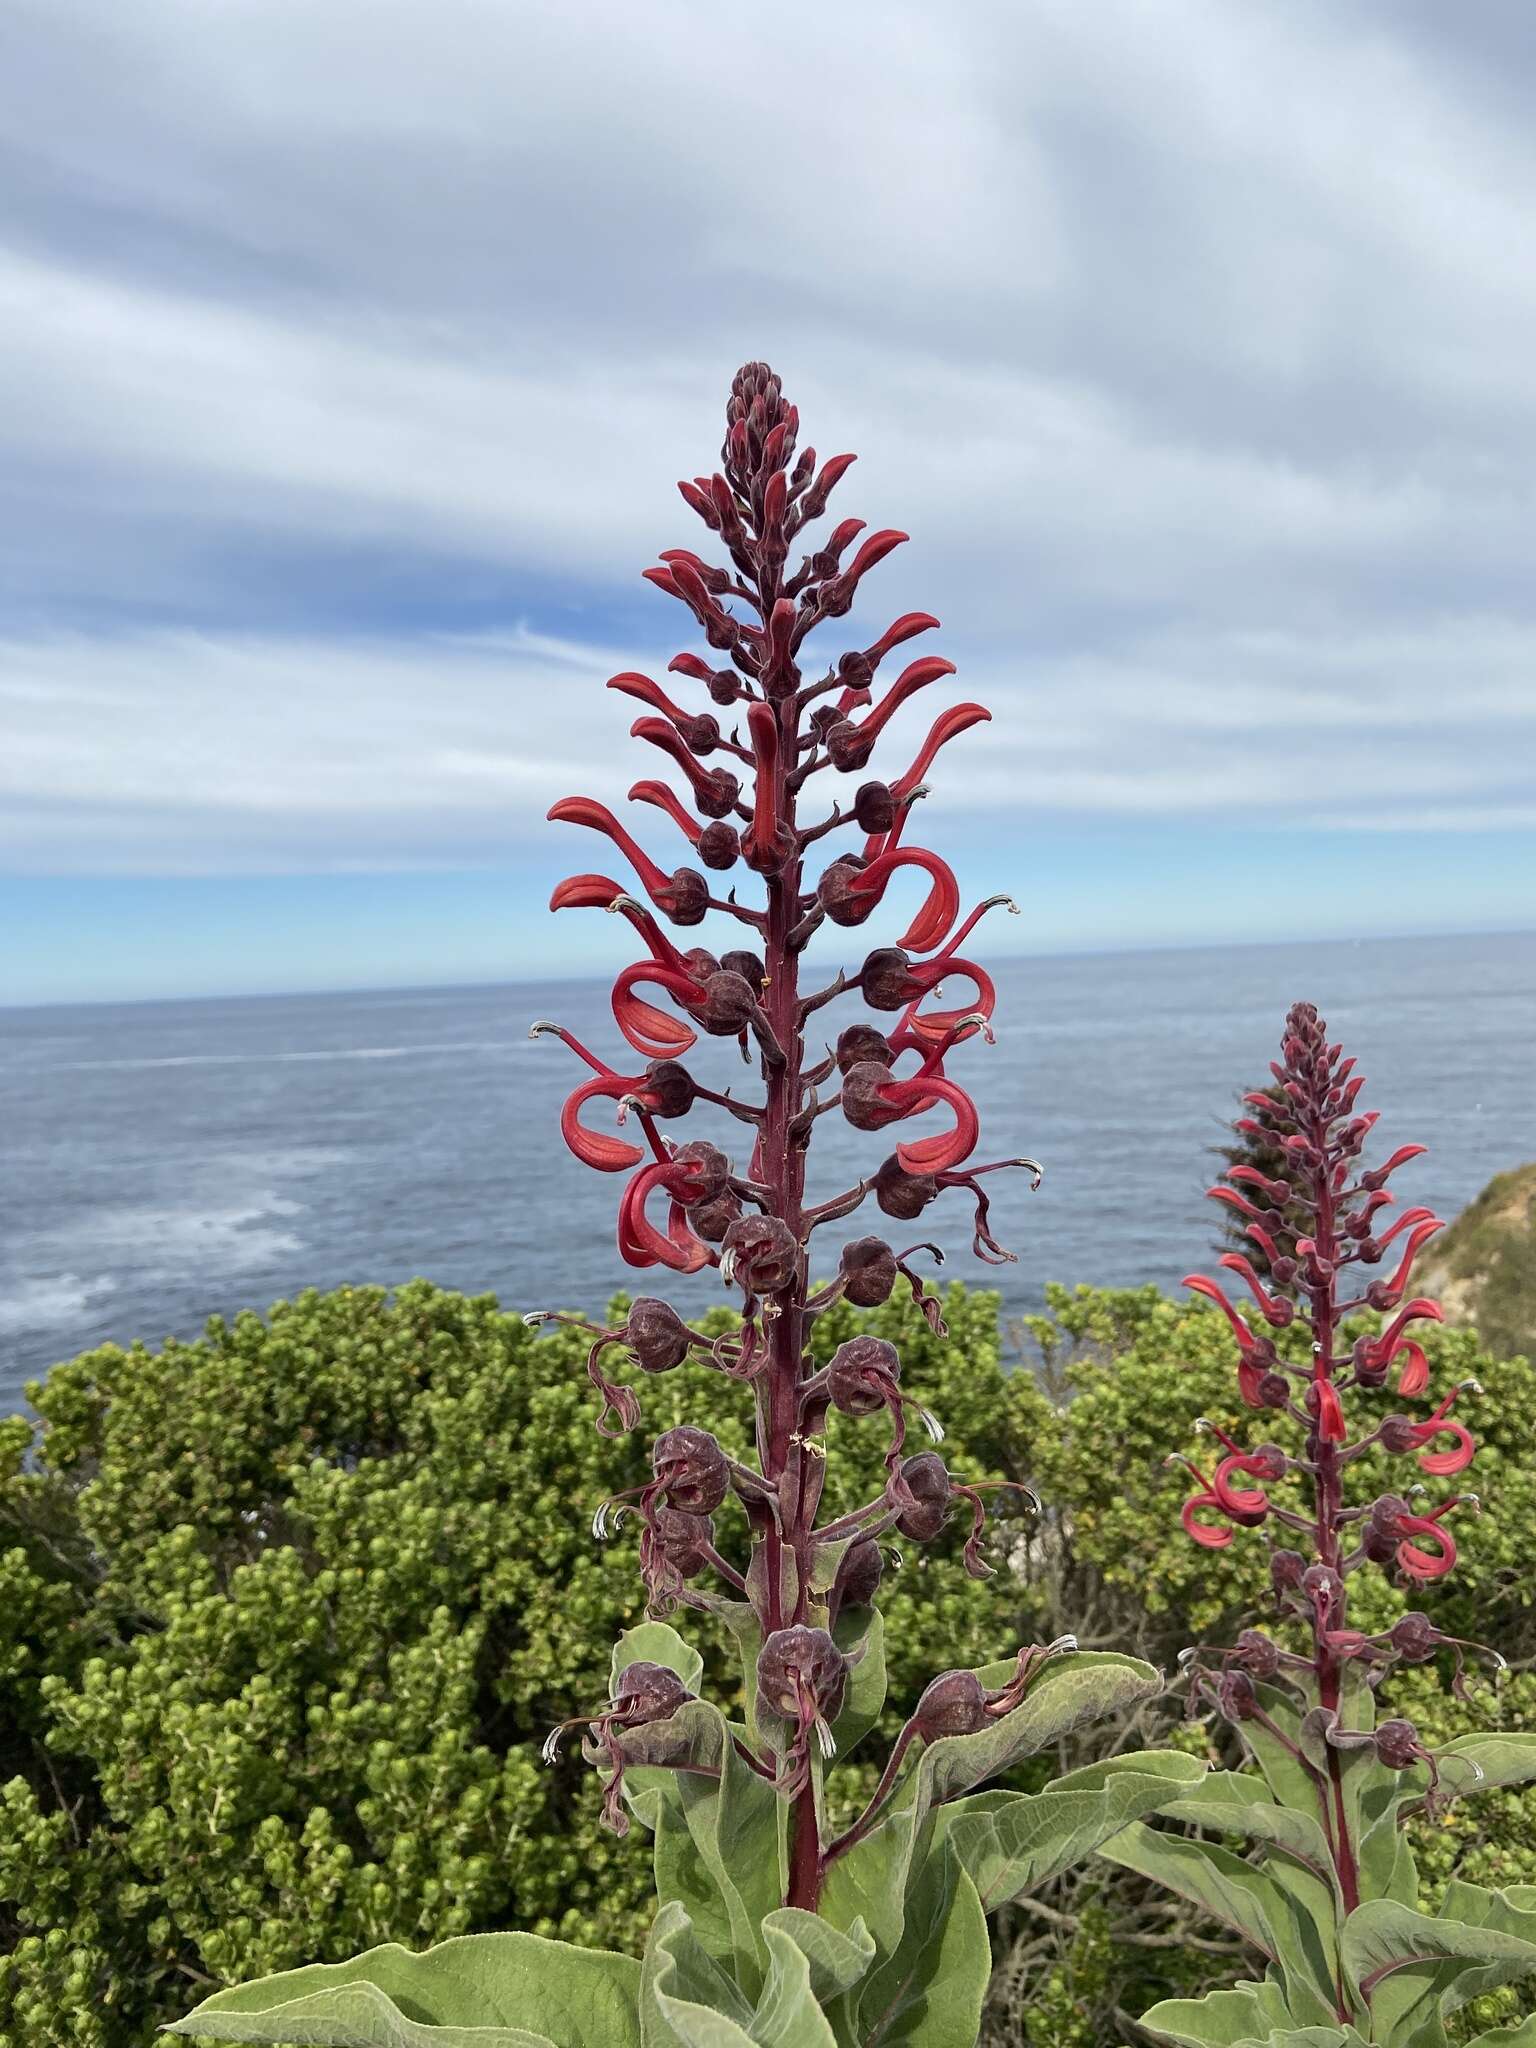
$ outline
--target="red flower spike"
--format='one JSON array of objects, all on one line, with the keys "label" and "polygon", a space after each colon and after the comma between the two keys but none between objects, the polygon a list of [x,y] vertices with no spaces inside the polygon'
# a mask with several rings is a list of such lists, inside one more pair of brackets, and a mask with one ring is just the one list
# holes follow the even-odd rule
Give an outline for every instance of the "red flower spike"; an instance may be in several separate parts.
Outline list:
[{"label": "red flower spike", "polygon": [[[572,876],[554,891],[553,906],[603,908],[632,924],[646,952],[613,978],[612,1011],[624,1039],[650,1063],[638,1076],[621,1075],[569,1040],[588,1069],[560,1113],[563,1139],[585,1165],[623,1177],[616,1238],[625,1263],[688,1273],[714,1268],[741,1308],[728,1333],[700,1339],[661,1301],[637,1301],[624,1332],[590,1327],[589,1376],[603,1403],[602,1429],[633,1427],[640,1399],[603,1371],[610,1347],[623,1344],[643,1374],[670,1370],[690,1355],[754,1390],[759,1470],[728,1459],[708,1432],[680,1424],[654,1456],[655,1481],[629,1492],[641,1528],[640,1571],[653,1612],[696,1600],[692,1582],[711,1573],[753,1608],[790,1721],[803,1735],[835,1717],[845,1665],[806,1573],[769,1568],[765,1538],[804,1559],[847,1517],[819,1520],[823,1478],[809,1340],[816,1317],[842,1293],[863,1305],[905,1281],[933,1333],[945,1334],[940,1302],[902,1253],[874,1238],[854,1239],[833,1286],[813,1289],[811,1232],[874,1200],[889,1215],[912,1218],[954,1188],[974,1201],[973,1249],[983,1260],[1009,1257],[989,1235],[983,1175],[1033,1163],[1018,1157],[972,1166],[979,1124],[972,1097],[943,1071],[948,1051],[989,1024],[997,993],[986,971],[958,955],[979,911],[957,930],[958,886],[936,854],[900,844],[924,776],[945,742],[988,716],[975,704],[944,711],[896,785],[879,776],[814,824],[798,816],[811,776],[867,761],[899,707],[953,665],[938,656],[912,662],[870,710],[875,671],[893,649],[938,624],[929,613],[905,612],[873,644],[835,654],[803,685],[801,646],[822,621],[847,615],[862,580],[906,538],[850,517],[786,574],[790,541],[816,519],[853,456],[795,455],[799,421],[769,368],[751,362],[732,383],[719,471],[683,478],[678,492],[717,540],[725,561],[669,547],[645,579],[687,607],[709,647],[669,662],[679,695],[635,670],[614,676],[611,687],[645,707],[630,730],[683,771],[688,784],[636,780],[629,797],[661,811],[697,851],[698,865],[665,874],[601,802],[568,797],[551,815],[603,832],[633,864],[633,891],[601,873]],[[952,1505],[971,1505],[966,1569],[981,1572],[982,1494],[953,1480],[935,1453],[904,1457],[905,1398],[892,1375],[876,1401],[843,1412],[890,1414],[894,1465],[887,1494],[867,1511],[915,1543],[938,1539]],[[834,1066],[847,1121],[869,1131],[932,1115],[941,1128],[908,1138],[849,1192],[807,1207],[803,1158]],[[902,939],[812,994],[803,949],[818,927],[864,923],[904,868],[924,874],[925,893]],[[797,1766],[779,1785],[790,1802],[784,1903],[814,1912],[829,1856],[810,1769]],[[657,1666],[592,1724],[592,1742],[612,1767],[605,1805],[618,1816],[623,1730],[664,1720],[686,1694]],[[657,1126],[702,1104],[751,1128],[750,1165],[740,1174],[712,1143],[670,1145]],[[699,1086],[678,1058],[704,1034],[737,1039],[761,1086],[721,1093]],[[870,1008],[898,1019],[889,1036],[867,1024],[841,1033],[831,1068],[807,1044],[807,1021],[833,998],[862,988]],[[1218,1479],[1238,1520],[1258,1517],[1269,1463],[1233,1449]],[[714,1548],[713,1513],[745,1506],[753,1560],[741,1571]],[[709,945],[682,950],[661,926],[714,921]],[[701,868],[738,868],[739,884],[717,900]],[[594,1104],[639,1122],[616,1133],[586,1121]],[[711,709],[692,709],[690,688],[738,721],[727,737]],[[941,977],[976,993],[963,1009],[939,992]],[[839,827],[851,834],[826,862],[816,844]],[[751,1767],[771,1779],[776,1764],[737,1745]],[[1020,1658],[1019,1696],[1039,1654]],[[1256,1374],[1269,1359],[1251,1339]],[[1219,1548],[1231,1529],[1199,1537]],[[912,1051],[917,1072],[895,1071]]]},{"label": "red flower spike", "polygon": [[[1280,1178],[1240,1161],[1210,1194],[1241,1218],[1245,1236],[1270,1264],[1267,1283],[1243,1254],[1225,1253],[1220,1263],[1245,1279],[1260,1310],[1276,1328],[1298,1321],[1305,1335],[1292,1356],[1311,1356],[1308,1368],[1283,1363],[1273,1339],[1250,1330],[1217,1285],[1197,1275],[1186,1282],[1223,1310],[1238,1344],[1240,1389],[1250,1404],[1306,1416],[1305,1453],[1290,1458],[1275,1445],[1244,1453],[1219,1426],[1215,1432],[1228,1451],[1211,1481],[1192,1466],[1199,1489],[1180,1511],[1190,1539],[1211,1550],[1225,1549],[1237,1527],[1257,1525],[1271,1511],[1266,1488],[1291,1474],[1311,1496],[1284,1517],[1311,1551],[1274,1549],[1269,1576],[1282,1615],[1310,1624],[1311,1656],[1282,1655],[1269,1638],[1247,1630],[1236,1648],[1205,1653],[1221,1662],[1219,1678],[1192,1666],[1194,1697],[1209,1696],[1226,1719],[1242,1724],[1257,1713],[1256,1677],[1300,1688],[1302,1714],[1327,1722],[1326,1751],[1365,1745],[1392,1771],[1428,1761],[1434,1794],[1434,1760],[1407,1722],[1380,1721],[1373,1733],[1341,1725],[1339,1712],[1348,1665],[1358,1659],[1372,1685],[1392,1659],[1425,1663],[1444,1638],[1425,1615],[1411,1614],[1384,1634],[1368,1636],[1347,1622],[1350,1573],[1370,1564],[1412,1582],[1436,1580],[1453,1569],[1458,1552],[1443,1519],[1476,1496],[1457,1496],[1420,1515],[1396,1492],[1354,1505],[1347,1486],[1356,1454],[1376,1444],[1393,1455],[1414,1455],[1428,1476],[1450,1477],[1466,1469],[1477,1452],[1471,1433],[1451,1416],[1454,1391],[1423,1421],[1392,1414],[1350,1437],[1344,1399],[1382,1387],[1396,1362],[1401,1393],[1420,1395],[1430,1382],[1426,1352],[1409,1333],[1417,1323],[1444,1320],[1437,1304],[1422,1295],[1405,1302],[1377,1337],[1353,1334],[1345,1320],[1359,1308],[1395,1309],[1419,1252],[1442,1225],[1427,1208],[1409,1208],[1379,1239],[1371,1236],[1372,1217],[1391,1203],[1386,1178],[1425,1148],[1403,1145],[1381,1167],[1361,1169],[1361,1153],[1377,1117],[1355,1110],[1362,1083],[1310,1005],[1298,1004],[1287,1015],[1281,1058],[1270,1067],[1277,1087],[1245,1097],[1256,1114],[1238,1120],[1237,1129],[1287,1162]],[[1342,1897],[1359,1896],[1358,1828],[1330,1762],[1313,1773],[1332,1821],[1327,1844]],[[1396,1271],[1361,1288],[1350,1267],[1376,1265],[1396,1239],[1402,1239]],[[1274,1217],[1236,1189],[1253,1189],[1282,1213]],[[1307,1220],[1292,1240],[1283,1218],[1299,1209]]]}]

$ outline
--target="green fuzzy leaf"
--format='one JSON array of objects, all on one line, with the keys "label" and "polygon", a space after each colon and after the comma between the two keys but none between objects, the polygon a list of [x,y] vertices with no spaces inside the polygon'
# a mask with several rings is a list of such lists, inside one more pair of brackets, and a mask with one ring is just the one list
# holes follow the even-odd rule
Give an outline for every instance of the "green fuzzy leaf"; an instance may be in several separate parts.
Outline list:
[{"label": "green fuzzy leaf", "polygon": [[843,1707],[832,1727],[839,1758],[846,1757],[873,1727],[885,1706],[887,1677],[884,1649],[883,1619],[878,1610],[852,1609],[840,1614],[834,1638],[845,1654],[862,1649],[862,1654],[848,1672]]},{"label": "green fuzzy leaf", "polygon": [[1280,1979],[1292,2019],[1303,2025],[1329,2018],[1333,2012],[1330,1962],[1332,1928],[1321,1930],[1275,1879],[1217,1844],[1159,1832],[1139,1822],[1105,1844],[1100,1852],[1109,1860],[1163,1885],[1243,1934],[1261,1950]]},{"label": "green fuzzy leaf", "polygon": [[1372,2015],[1372,2032],[1383,2042],[1405,2041],[1411,2029],[1433,2012],[1443,2016],[1487,1990],[1536,1970],[1536,1912],[1526,1911],[1503,1895],[1452,1882],[1444,1902],[1448,1915],[1455,1910],[1483,1915],[1481,1924],[1467,1919],[1423,1914],[1390,1900],[1375,1900],[1358,1907],[1345,1923],[1340,1955],[1353,1987]]},{"label": "green fuzzy leaf", "polygon": [[1156,2040],[1176,2044],[1176,2048],[1236,2048],[1237,2043],[1252,2040],[1267,2041],[1271,2035],[1295,2024],[1278,1984],[1267,1982],[1245,1983],[1195,1999],[1163,2001],[1141,2016],[1140,2026]]},{"label": "green fuzzy leaf", "polygon": [[621,1674],[632,1664],[639,1662],[655,1663],[673,1671],[691,1692],[699,1692],[703,1674],[703,1657],[673,1628],[662,1622],[646,1621],[628,1630],[615,1642],[611,1662],[611,1689],[616,1692]]},{"label": "green fuzzy leaf", "polygon": [[217,1993],[168,2031],[217,2041],[283,2044],[290,2048],[608,2048],[639,2048],[640,1967],[631,1957],[577,1948],[524,1932],[463,1936],[417,1954],[391,1943],[342,1964],[309,1966]]},{"label": "green fuzzy leaf", "polygon": [[[1162,1678],[1153,1666],[1141,1660],[1112,1653],[1066,1654],[1047,1663],[1017,1708],[978,1733],[945,1737],[926,1747],[918,1771],[917,1809],[921,1814],[937,1803],[957,1798],[1088,1722],[1122,1712],[1161,1691]],[[1013,1664],[983,1667],[978,1674],[989,1689],[1003,1685],[1013,1674]]]},{"label": "green fuzzy leaf", "polygon": [[1536,2048],[1536,2014],[1513,2025],[1498,2027],[1480,2034],[1471,2041],[1468,2048]]},{"label": "green fuzzy leaf", "polygon": [[1147,1813],[1165,1810],[1171,1789],[1193,1789],[1206,1774],[1202,1763],[1176,1751],[1125,1755],[1078,1770],[1036,1794],[984,1793],[939,1811],[936,1840],[948,1839],[976,1886],[985,1911],[990,1912],[1032,1890],[1091,1854],[1099,1845]]},{"label": "green fuzzy leaf", "polygon": [[950,1846],[944,1843],[927,1856],[907,1899],[901,1946],[866,1979],[850,2000],[851,2031],[863,2048],[975,2048],[992,1960],[985,1915],[973,1883]]},{"label": "green fuzzy leaf", "polygon": [[902,1940],[907,1876],[919,1819],[908,1790],[863,1841],[831,1863],[825,1874],[819,1905],[820,1913],[832,1926],[851,1935],[855,1926],[864,1926],[882,1956],[891,1954]]},{"label": "green fuzzy leaf", "polygon": [[1263,1781],[1245,1772],[1211,1771],[1192,1790],[1178,1795],[1159,1810],[1167,1818],[1221,1832],[1253,1837],[1280,1848],[1328,1882],[1332,1882],[1332,1862],[1323,1830],[1310,1815],[1276,1803],[1267,1795]]},{"label": "green fuzzy leaf", "polygon": [[1470,1734],[1456,1737],[1436,1753],[1445,1788],[1465,1796],[1536,1780],[1536,1732]]},{"label": "green fuzzy leaf", "polygon": [[777,1917],[763,1928],[769,1958],[766,1978],[749,2030],[750,2039],[762,2048],[838,2048],[833,2029],[816,1996],[809,1957],[781,1918]]},{"label": "green fuzzy leaf", "polygon": [[753,2010],[734,1982],[697,1940],[685,1909],[675,1901],[663,1906],[654,1921],[640,1972],[639,2012],[641,2048],[755,2048],[748,2030]]},{"label": "green fuzzy leaf", "polygon": [[817,1914],[790,1907],[780,1907],[765,1917],[763,1924],[765,1940],[779,1933],[796,1943],[808,1962],[812,1987],[819,2002],[826,2005],[858,1984],[875,1960],[875,1946],[862,1922],[856,1920],[845,1934]]}]

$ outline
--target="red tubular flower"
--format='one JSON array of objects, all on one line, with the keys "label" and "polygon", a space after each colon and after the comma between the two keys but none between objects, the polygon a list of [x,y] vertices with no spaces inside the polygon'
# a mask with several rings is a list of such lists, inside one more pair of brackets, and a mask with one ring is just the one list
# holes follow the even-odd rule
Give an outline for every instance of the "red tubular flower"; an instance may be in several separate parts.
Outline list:
[{"label": "red tubular flower", "polygon": [[667,785],[655,780],[643,780],[634,784],[627,793],[629,801],[649,803],[664,811],[687,837],[692,845],[697,847],[704,828],[700,822],[689,814],[673,790]]},{"label": "red tubular flower", "polygon": [[[713,1261],[714,1253],[691,1232],[679,1194],[689,1192],[693,1177],[673,1160],[667,1159],[645,1166],[628,1184],[619,1210],[618,1241],[621,1256],[633,1267],[665,1266],[680,1272],[695,1272]],[[668,1233],[664,1236],[651,1225],[644,1210],[648,1198],[659,1186],[670,1196]]]},{"label": "red tubular flower", "polygon": [[719,722],[710,714],[690,714],[680,707],[650,678],[636,672],[625,672],[609,679],[607,687],[645,703],[668,719],[691,752],[706,754],[720,743]]},{"label": "red tubular flower", "polygon": [[836,923],[850,924],[861,922],[878,906],[893,874],[902,867],[915,867],[929,874],[932,885],[923,906],[898,943],[903,949],[919,953],[929,952],[941,945],[959,910],[958,884],[948,864],[926,849],[898,848],[851,874],[846,885],[835,898],[823,888],[821,900]]},{"label": "red tubular flower", "polygon": [[951,739],[978,724],[991,721],[991,712],[979,704],[965,703],[951,708],[939,716],[910,767],[889,786],[896,805],[895,821],[886,833],[873,833],[866,838],[863,857],[873,861],[881,852],[892,850],[898,843],[911,811],[914,795],[940,749]]},{"label": "red tubular flower", "polygon": [[695,803],[707,817],[722,818],[730,813],[740,794],[740,782],[734,774],[724,769],[707,769],[697,760],[675,728],[663,718],[639,718],[630,727],[631,736],[645,740],[670,756],[685,773],[693,787]]}]

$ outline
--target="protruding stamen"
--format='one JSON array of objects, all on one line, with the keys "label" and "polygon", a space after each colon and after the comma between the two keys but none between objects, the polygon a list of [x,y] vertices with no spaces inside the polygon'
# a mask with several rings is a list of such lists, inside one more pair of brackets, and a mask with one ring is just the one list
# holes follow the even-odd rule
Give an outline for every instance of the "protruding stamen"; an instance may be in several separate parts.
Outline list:
[{"label": "protruding stamen", "polygon": [[925,1408],[920,1407],[918,1411],[921,1422],[934,1443],[942,1443],[945,1439],[945,1431],[938,1418]]}]

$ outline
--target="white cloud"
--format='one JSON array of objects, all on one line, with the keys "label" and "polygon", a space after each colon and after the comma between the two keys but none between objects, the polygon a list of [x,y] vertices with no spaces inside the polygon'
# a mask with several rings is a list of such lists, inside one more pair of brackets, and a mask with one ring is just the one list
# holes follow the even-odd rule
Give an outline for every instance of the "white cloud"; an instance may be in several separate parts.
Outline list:
[{"label": "white cloud", "polygon": [[0,158],[0,379],[25,397],[0,419],[0,863],[23,870],[201,872],[500,859],[569,787],[616,797],[648,767],[623,740],[630,712],[598,688],[612,667],[664,663],[675,621],[639,596],[638,569],[689,530],[671,482],[711,462],[725,378],[745,354],[779,361],[820,447],[859,447],[847,508],[914,533],[876,601],[933,606],[996,724],[950,771],[968,804],[1139,816],[1254,814],[1389,828],[1407,805],[1424,831],[1506,828],[1531,815],[1536,622],[1528,565],[1536,458],[1536,277],[1524,256],[1536,193],[1536,142],[1486,22],[1455,31],[1412,8],[1170,0],[821,7],[790,0],[773,17],[690,0],[641,11],[605,0],[438,0],[434,7],[309,0],[16,0],[7,17]]}]

